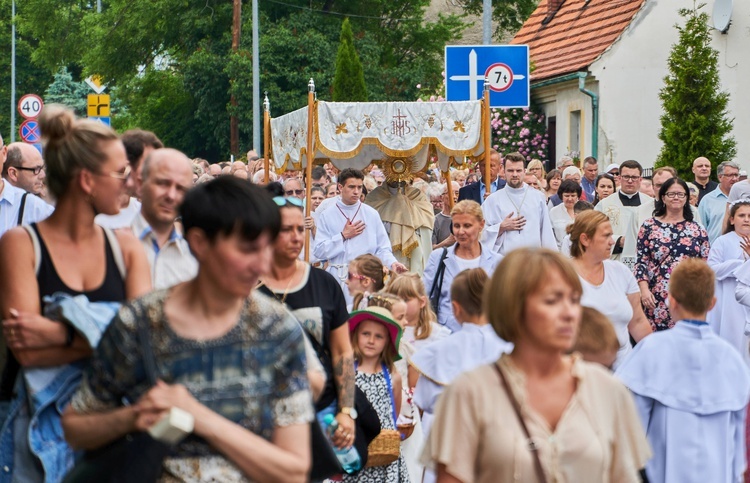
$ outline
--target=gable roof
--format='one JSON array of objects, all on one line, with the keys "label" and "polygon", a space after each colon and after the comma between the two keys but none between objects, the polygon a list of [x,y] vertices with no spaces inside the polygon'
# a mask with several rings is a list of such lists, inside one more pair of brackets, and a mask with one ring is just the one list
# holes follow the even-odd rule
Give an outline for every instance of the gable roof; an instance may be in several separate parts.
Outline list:
[{"label": "gable roof", "polygon": [[[612,45],[622,34],[646,0],[542,0],[537,8],[514,37],[510,44],[529,44],[530,60],[535,69],[530,76],[533,82],[579,71],[585,69]],[[543,22],[548,16],[548,5],[550,3],[562,4],[546,26]]]}]

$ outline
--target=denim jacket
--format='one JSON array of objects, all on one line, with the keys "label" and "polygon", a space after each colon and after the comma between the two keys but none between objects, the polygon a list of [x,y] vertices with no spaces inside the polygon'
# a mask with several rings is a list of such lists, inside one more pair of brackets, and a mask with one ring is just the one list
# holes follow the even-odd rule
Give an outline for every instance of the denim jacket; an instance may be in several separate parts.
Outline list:
[{"label": "denim jacket", "polygon": [[[28,431],[30,448],[43,467],[46,483],[59,482],[74,464],[75,454],[65,441],[60,417],[81,382],[83,369],[88,361],[82,360],[61,366],[42,368],[24,368],[20,371],[15,386],[15,393],[7,419],[0,432],[0,483],[12,482],[14,457],[14,423],[23,405],[27,405],[30,418]],[[86,338],[92,348],[96,347],[104,331],[119,309],[120,303],[102,302],[92,303],[83,295],[73,297],[62,292],[45,298],[45,317],[72,325],[80,336]]]}]

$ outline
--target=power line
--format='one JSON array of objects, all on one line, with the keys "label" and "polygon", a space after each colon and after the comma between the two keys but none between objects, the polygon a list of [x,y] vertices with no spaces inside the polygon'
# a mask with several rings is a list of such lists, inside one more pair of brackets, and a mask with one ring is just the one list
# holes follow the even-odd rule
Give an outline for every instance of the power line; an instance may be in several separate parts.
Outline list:
[{"label": "power line", "polygon": [[[290,4],[277,0],[265,0],[269,2],[297,9],[321,14],[338,16],[342,17],[359,18],[367,19],[384,20],[384,17],[369,16],[327,11],[313,8]],[[387,19],[393,21],[411,21],[416,20],[413,18],[405,18],[401,19]]]}]

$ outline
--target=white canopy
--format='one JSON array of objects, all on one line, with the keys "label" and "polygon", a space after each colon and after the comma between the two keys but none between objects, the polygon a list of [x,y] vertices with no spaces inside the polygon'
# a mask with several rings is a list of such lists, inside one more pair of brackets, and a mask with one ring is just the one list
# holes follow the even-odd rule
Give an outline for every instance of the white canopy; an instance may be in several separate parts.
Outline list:
[{"label": "white canopy", "polygon": [[[423,169],[429,157],[429,145],[436,147],[439,167],[444,171],[448,169],[451,158],[460,160],[465,156],[476,156],[483,153],[482,100],[452,102],[399,102],[339,103],[319,101],[315,102],[314,122],[315,158],[330,160],[338,169],[351,168],[361,169],[373,162],[383,161],[388,157],[414,157],[411,171],[416,172]],[[308,108],[306,107],[271,120],[271,130],[273,157],[277,169],[302,169],[307,163]]]}]

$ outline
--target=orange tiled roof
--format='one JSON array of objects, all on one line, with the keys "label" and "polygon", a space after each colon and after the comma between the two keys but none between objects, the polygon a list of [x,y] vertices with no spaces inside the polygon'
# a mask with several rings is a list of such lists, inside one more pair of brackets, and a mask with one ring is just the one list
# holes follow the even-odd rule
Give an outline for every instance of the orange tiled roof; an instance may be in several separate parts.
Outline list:
[{"label": "orange tiled roof", "polygon": [[535,67],[531,75],[531,81],[538,81],[579,71],[587,67],[618,39],[646,0],[564,0],[551,21],[545,25],[541,23],[548,15],[548,2],[556,0],[542,0],[534,12],[511,41],[512,44],[529,44],[530,60]]}]

